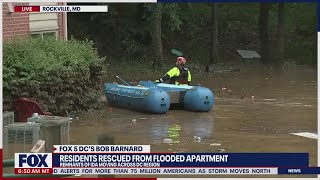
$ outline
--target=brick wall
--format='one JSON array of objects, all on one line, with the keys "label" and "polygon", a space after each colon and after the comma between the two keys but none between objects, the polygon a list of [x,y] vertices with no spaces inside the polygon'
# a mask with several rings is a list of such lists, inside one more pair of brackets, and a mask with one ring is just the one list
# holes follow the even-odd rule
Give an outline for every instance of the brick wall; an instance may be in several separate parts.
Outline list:
[{"label": "brick wall", "polygon": [[[28,36],[29,34],[29,13],[9,13],[9,11],[7,3],[3,3],[3,39],[6,40],[11,39],[14,37]],[[28,3],[12,3],[14,7],[14,5],[28,5]]]},{"label": "brick wall", "polygon": [[58,25],[59,29],[58,31],[59,35],[58,33],[60,39],[64,39],[65,36],[64,35],[65,32],[63,31],[65,31],[64,26],[64,19],[65,13],[58,13]]},{"label": "brick wall", "polygon": [[[64,35],[65,32],[63,31],[65,31],[64,24],[65,26],[64,19],[65,21],[64,16],[67,14],[65,13],[58,13],[58,28],[59,26],[58,34],[60,39],[64,39],[65,36]],[[59,7],[60,6],[68,5],[66,3],[58,3]]]},{"label": "brick wall", "polygon": [[[3,3],[3,39],[6,40],[12,39],[14,37],[24,37],[29,35],[29,30],[30,32],[29,25],[29,13],[9,13],[9,11],[7,3]],[[64,20],[65,13],[58,13],[58,28],[59,26],[58,34],[59,38],[64,39],[65,35]],[[28,3],[12,3],[13,6],[18,5],[22,6],[24,5],[28,6]],[[64,5],[63,3],[59,3],[59,5]]]}]

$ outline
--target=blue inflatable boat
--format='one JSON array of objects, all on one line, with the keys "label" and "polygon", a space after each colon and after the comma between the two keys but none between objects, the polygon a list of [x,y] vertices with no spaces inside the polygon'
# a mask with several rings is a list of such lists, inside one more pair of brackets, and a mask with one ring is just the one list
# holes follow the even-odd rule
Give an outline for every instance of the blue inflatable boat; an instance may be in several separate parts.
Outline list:
[{"label": "blue inflatable boat", "polygon": [[214,96],[213,92],[209,89],[204,87],[198,86],[177,85],[162,83],[156,83],[149,81],[140,81],[139,84],[145,87],[156,88],[166,91],[170,97],[170,104],[177,105],[184,108],[184,109],[192,111],[200,111],[207,112],[211,110],[214,104]]},{"label": "blue inflatable boat", "polygon": [[140,81],[138,86],[131,86],[121,85],[113,83],[105,83],[104,88],[105,94],[108,102],[112,105],[146,112],[162,114],[167,112],[172,106],[178,106],[186,110],[207,112],[211,110],[214,104],[214,95],[210,89],[204,87],[198,86],[190,86],[176,85],[161,83],[156,83],[149,81]]},{"label": "blue inflatable boat", "polygon": [[107,100],[111,105],[142,111],[153,113],[157,113],[161,114],[165,113],[169,110],[170,106],[170,98],[167,92],[163,90],[156,88],[151,88],[135,86],[130,86],[120,85],[112,83],[107,83],[104,85],[104,89]]}]

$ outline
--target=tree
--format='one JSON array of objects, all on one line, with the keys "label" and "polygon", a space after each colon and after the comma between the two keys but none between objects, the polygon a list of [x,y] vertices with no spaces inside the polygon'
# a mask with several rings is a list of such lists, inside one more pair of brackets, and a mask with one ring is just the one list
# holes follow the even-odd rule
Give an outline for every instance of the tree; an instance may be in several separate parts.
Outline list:
[{"label": "tree", "polygon": [[284,2],[280,2],[278,5],[278,24],[277,28],[278,44],[278,53],[276,61],[278,61],[274,64],[281,65],[282,65],[285,58],[284,52],[285,48],[285,9]]},{"label": "tree", "polygon": [[161,66],[161,62],[164,60],[163,55],[162,36],[161,22],[162,16],[162,4],[152,4],[151,6],[152,11],[151,18],[151,28],[152,46],[152,50],[154,54],[153,67]]},{"label": "tree", "polygon": [[260,3],[260,12],[259,23],[259,27],[260,35],[259,33],[260,39],[260,49],[261,59],[262,63],[269,65],[270,63],[270,51],[269,32],[269,27],[268,29],[269,23],[269,14],[270,4],[268,3]]},{"label": "tree", "polygon": [[211,6],[211,32],[210,45],[209,52],[210,50],[209,57],[209,62],[206,69],[208,72],[210,67],[211,66],[214,64],[217,64],[218,60],[218,24],[217,9],[218,11],[217,5],[218,7],[217,3],[213,3],[208,6]]},{"label": "tree", "polygon": [[[271,4],[249,3],[220,3],[216,4],[198,3],[189,4],[185,3],[165,3],[159,4],[155,7],[151,4],[130,4],[112,4],[108,13],[75,13],[68,15],[68,34],[77,39],[88,39],[93,40],[100,55],[109,57],[111,63],[121,60],[128,62],[135,62],[148,60],[152,65],[150,56],[155,57],[156,64],[164,64],[168,50],[175,48],[184,52],[189,60],[187,64],[198,63],[207,66],[220,62],[234,61],[238,55],[233,49],[246,49],[257,50],[262,57],[264,63],[277,66],[275,63],[280,63],[285,57],[289,61],[294,61],[300,64],[316,64],[316,45],[317,25],[316,21],[317,3],[286,3],[285,7],[275,2],[270,8]],[[220,27],[215,29],[216,25]],[[219,35],[215,36],[218,31]]]}]

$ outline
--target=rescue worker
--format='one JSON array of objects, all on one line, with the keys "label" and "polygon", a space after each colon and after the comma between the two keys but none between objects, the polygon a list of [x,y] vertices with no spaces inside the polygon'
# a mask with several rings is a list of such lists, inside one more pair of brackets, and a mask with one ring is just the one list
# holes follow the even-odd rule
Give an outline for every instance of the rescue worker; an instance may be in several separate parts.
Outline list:
[{"label": "rescue worker", "polygon": [[164,83],[165,81],[170,80],[170,84],[181,85],[190,85],[191,79],[191,74],[189,70],[185,65],[186,63],[186,59],[183,57],[178,57],[176,60],[176,66],[174,67],[166,73],[163,77],[158,80],[154,81],[157,82]]}]

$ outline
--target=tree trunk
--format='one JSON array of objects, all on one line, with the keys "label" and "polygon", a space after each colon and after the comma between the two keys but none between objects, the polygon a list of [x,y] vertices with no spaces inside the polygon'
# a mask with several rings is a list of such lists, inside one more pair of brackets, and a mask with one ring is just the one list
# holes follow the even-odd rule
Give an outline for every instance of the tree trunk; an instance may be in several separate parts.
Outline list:
[{"label": "tree trunk", "polygon": [[212,12],[211,19],[211,40],[209,58],[209,62],[206,69],[208,70],[206,71],[210,71],[210,67],[215,64],[217,64],[218,60],[218,15],[217,17],[218,11],[218,4],[216,3],[212,3],[211,5],[210,3],[211,9],[211,14]]},{"label": "tree trunk", "polygon": [[153,64],[154,68],[161,66],[161,62],[162,62],[164,58],[163,57],[162,37],[161,21],[162,17],[162,5],[160,4],[152,4],[152,11],[151,28],[152,46],[152,50],[154,55]]},{"label": "tree trunk", "polygon": [[268,29],[269,23],[269,14],[270,4],[268,3],[260,3],[260,14],[259,21],[260,39],[260,48],[261,60],[263,64],[269,65],[270,63],[270,51],[269,32],[269,27]]},{"label": "tree trunk", "polygon": [[278,25],[277,29],[278,41],[278,58],[274,59],[278,62],[275,62],[275,64],[277,67],[281,67],[285,59],[285,53],[284,55],[285,47],[285,7],[283,2],[280,2],[278,5]]},{"label": "tree trunk", "polygon": [[115,36],[115,42],[114,46],[116,51],[115,52],[115,57],[120,58],[122,56],[121,49],[121,37],[122,33],[121,24],[121,20],[120,22],[122,9],[119,5],[117,6],[116,6],[115,23],[115,27],[116,31]]}]

